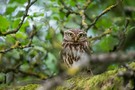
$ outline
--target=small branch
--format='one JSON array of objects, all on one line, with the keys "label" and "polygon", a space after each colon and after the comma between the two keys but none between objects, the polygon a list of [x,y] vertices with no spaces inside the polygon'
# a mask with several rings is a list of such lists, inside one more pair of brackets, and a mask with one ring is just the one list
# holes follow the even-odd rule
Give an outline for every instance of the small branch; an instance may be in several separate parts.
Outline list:
[{"label": "small branch", "polygon": [[[66,15],[67,18],[70,14],[74,14],[79,15],[79,13],[74,11],[69,7],[65,4],[63,0],[60,0],[61,4],[64,6],[64,10],[65,8],[67,10]],[[63,8],[62,8],[62,9],[63,9]]]},{"label": "small branch", "polygon": [[20,73],[25,75],[32,76],[42,79],[45,79],[49,76],[43,76],[38,73],[31,72],[27,72],[19,69],[17,68],[6,68],[8,69],[4,69],[4,70],[0,72],[6,73],[11,72],[11,71],[15,73]]},{"label": "small branch", "polygon": [[31,0],[28,0],[28,3],[26,7],[25,12],[23,16],[21,21],[16,29],[9,31],[8,31],[4,33],[2,33],[1,31],[0,36],[5,36],[11,34],[17,33],[23,24],[23,23],[25,19],[28,15],[28,11],[31,6],[32,5],[38,0],[35,0],[31,2]]},{"label": "small branch", "polygon": [[[86,22],[86,20],[93,21],[87,14],[86,12],[88,11],[86,11],[89,5],[91,4],[92,0],[87,0],[83,6],[82,8],[78,5],[75,6],[79,9],[77,10],[80,10],[79,14],[82,18],[81,22],[82,20],[80,27],[80,28],[84,28],[84,29],[88,28],[88,26]],[[77,15],[78,15],[78,14],[77,13]]]},{"label": "small branch", "polygon": [[15,43],[16,44],[7,49],[3,50],[0,51],[0,53],[3,53],[4,54],[14,49],[22,49],[30,47],[32,47],[34,46],[31,46],[32,40],[32,38],[27,45],[21,46],[21,45],[18,41]]},{"label": "small branch", "polygon": [[82,18],[81,26],[85,28],[89,27],[88,26],[86,22],[85,13],[84,15],[84,10],[81,10],[80,13],[79,13]]},{"label": "small branch", "polygon": [[[63,0],[60,0],[62,5],[64,6],[64,9],[66,9],[67,10],[66,15],[67,16],[71,15],[69,14],[74,14],[78,15],[82,17],[82,21],[80,27],[81,29],[82,27],[87,28],[88,27],[86,21],[85,22],[85,17],[90,20],[92,20],[87,16],[89,15],[86,15],[85,11],[86,11],[89,5],[92,1],[90,0],[86,0],[88,1],[84,4],[83,8],[81,8],[77,5],[75,6],[79,9],[77,10],[80,10],[80,12],[76,12],[74,11],[69,7],[65,4]],[[62,8],[62,9],[63,9],[63,8]]]},{"label": "small branch", "polygon": [[89,25],[88,24],[88,28],[85,30],[87,30],[96,24],[96,23],[99,19],[101,17],[112,9],[116,7],[119,3],[117,3],[108,7],[97,16],[93,22]]},{"label": "small branch", "polygon": [[67,6],[64,2],[63,0],[60,0],[61,3],[64,7],[66,9],[70,12],[72,12],[72,9]]},{"label": "small branch", "polygon": [[125,25],[123,31],[120,32],[119,35],[115,36],[117,37],[119,41],[118,45],[114,46],[113,50],[110,52],[118,51],[122,49],[125,44],[126,38],[126,34],[127,28],[129,24],[129,20],[127,19],[125,23]]},{"label": "small branch", "polygon": [[115,62],[113,63],[117,62],[121,62],[134,61],[135,57],[135,51],[131,51],[126,53],[121,52],[117,52],[105,54],[98,54],[100,55],[95,54],[91,55],[91,59],[90,57],[91,62],[95,63],[99,63],[97,62],[102,63],[111,63]]},{"label": "small branch", "polygon": [[87,0],[85,4],[84,5],[83,10],[87,10],[88,7],[92,1],[93,0]]},{"label": "small branch", "polygon": [[22,49],[32,47],[34,47],[30,44],[32,44],[32,41],[34,36],[37,32],[37,29],[35,25],[33,25],[33,31],[30,33],[29,38],[30,39],[27,45],[22,46],[20,42],[19,41],[15,41],[17,42],[12,46],[9,48],[4,50],[0,50],[0,53],[3,53],[4,54],[14,49]]},{"label": "small branch", "polygon": [[107,30],[102,34],[92,38],[90,38],[90,41],[93,41],[98,40],[107,35],[108,33],[109,35],[112,31],[111,27],[110,29]]},{"label": "small branch", "polygon": [[0,71],[1,72],[6,73],[10,72],[19,73],[23,74],[27,76],[28,75],[29,76],[33,76],[41,79],[45,79],[49,76],[47,75],[43,75],[39,73],[33,73],[35,72],[21,70],[20,67],[22,64],[19,62],[18,64],[11,68],[2,68]]},{"label": "small branch", "polygon": [[[91,2],[91,0],[88,0],[86,4],[84,5],[83,9],[81,9],[80,13],[74,11],[65,4],[63,0],[60,0],[65,9],[69,12],[65,13],[68,14],[65,16],[67,16],[73,13],[73,14],[80,15],[82,17],[82,21],[81,25],[82,23],[81,27],[81,29],[83,25],[84,26],[86,30],[86,31],[93,26],[94,26],[99,19],[101,17],[112,9],[116,7],[119,3],[119,2],[106,8],[103,12],[100,13],[90,25],[87,25],[86,21],[85,23],[85,17],[90,20],[92,20],[87,16],[89,15],[86,15],[85,11],[88,7],[88,6]],[[76,7],[79,8],[80,11],[80,7]],[[82,13],[82,11],[83,11],[83,12]]]}]

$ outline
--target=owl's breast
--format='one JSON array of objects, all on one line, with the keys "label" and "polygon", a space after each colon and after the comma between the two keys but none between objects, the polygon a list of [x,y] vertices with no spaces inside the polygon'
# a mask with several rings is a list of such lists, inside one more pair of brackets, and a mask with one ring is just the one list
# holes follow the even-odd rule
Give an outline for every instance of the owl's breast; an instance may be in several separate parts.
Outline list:
[{"label": "owl's breast", "polygon": [[72,65],[73,64],[79,60],[80,60],[80,59],[83,54],[84,52],[85,54],[85,50],[84,50],[82,45],[78,44],[74,44],[76,45],[73,44],[71,45],[67,45],[64,49],[63,54],[64,54],[62,58],[63,58],[64,61],[70,68]]}]

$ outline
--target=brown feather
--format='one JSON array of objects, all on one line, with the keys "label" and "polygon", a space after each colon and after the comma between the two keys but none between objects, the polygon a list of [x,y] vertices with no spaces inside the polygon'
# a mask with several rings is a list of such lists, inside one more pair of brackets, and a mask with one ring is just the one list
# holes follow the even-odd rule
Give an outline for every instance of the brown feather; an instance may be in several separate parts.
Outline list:
[{"label": "brown feather", "polygon": [[[86,32],[82,30],[78,29],[70,29],[72,30],[68,30],[64,32],[64,37],[62,47],[63,47],[61,51],[61,58],[64,62],[65,63],[66,63],[68,67],[71,67],[73,63],[78,61],[78,59],[79,61],[82,55],[82,53],[88,54],[90,57],[91,51],[89,47],[88,39],[86,35]],[[74,39],[78,38],[77,39],[77,40]]]}]

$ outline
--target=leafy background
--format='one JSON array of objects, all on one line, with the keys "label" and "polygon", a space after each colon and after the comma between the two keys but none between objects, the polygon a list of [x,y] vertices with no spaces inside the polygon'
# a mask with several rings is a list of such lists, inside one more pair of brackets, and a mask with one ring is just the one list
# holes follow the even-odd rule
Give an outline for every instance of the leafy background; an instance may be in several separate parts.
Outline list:
[{"label": "leafy background", "polygon": [[[110,52],[117,51],[117,47],[124,39],[125,43],[120,46],[120,50],[125,52],[131,50],[135,50],[135,44],[134,40],[135,36],[135,27],[134,22],[135,18],[135,5],[134,0],[123,0],[122,2],[119,0],[108,0],[110,1],[102,0],[93,0],[88,6],[87,4],[89,0],[65,0],[67,1],[61,0],[38,0],[29,8],[28,15],[25,19],[23,24],[17,33],[9,34],[4,36],[3,33],[13,30],[18,27],[20,21],[21,21],[25,11],[26,6],[28,1],[26,0],[0,0],[0,52],[1,50],[0,57],[0,83],[7,84],[20,83],[21,81],[37,79],[45,79],[53,76],[59,74],[59,69],[57,68],[57,64],[60,59],[59,55],[60,49],[61,51],[62,37],[63,37],[62,32],[70,28],[81,28],[83,27],[81,14],[75,14],[77,13],[81,13],[85,6],[87,5],[87,7],[84,11],[87,16],[84,22],[90,25],[93,21],[99,15],[108,7],[115,4],[119,1],[121,2],[115,7],[108,12],[101,16],[93,27],[87,29],[87,34],[90,39],[92,49],[93,49],[94,53],[106,53]],[[113,30],[108,35],[104,35],[99,38],[95,40],[91,40],[91,38],[100,36],[108,29]],[[23,47],[29,44],[30,42],[31,46],[24,48]],[[129,22],[128,26],[125,25],[128,20]],[[10,50],[3,53],[4,50]],[[75,12],[70,12],[70,9],[74,11]],[[65,5],[61,2],[64,1]],[[17,48],[21,46],[23,48]],[[85,28],[82,29],[86,30]]]}]

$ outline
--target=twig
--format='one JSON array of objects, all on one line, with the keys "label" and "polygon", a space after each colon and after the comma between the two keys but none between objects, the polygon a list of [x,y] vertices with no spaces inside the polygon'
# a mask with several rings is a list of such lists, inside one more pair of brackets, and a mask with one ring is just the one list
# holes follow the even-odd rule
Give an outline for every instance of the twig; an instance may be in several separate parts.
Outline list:
[{"label": "twig", "polygon": [[20,42],[19,41],[15,41],[17,42],[12,46],[9,48],[4,50],[0,50],[0,53],[3,53],[4,54],[14,49],[22,49],[32,47],[34,47],[30,44],[32,44],[32,41],[34,36],[37,32],[37,29],[35,25],[33,25],[33,30],[29,36],[29,40],[30,39],[27,45],[22,46]]},{"label": "twig", "polygon": [[34,46],[31,46],[32,40],[32,38],[27,45],[21,46],[22,45],[18,42],[16,42],[16,44],[7,49],[3,50],[0,51],[0,53],[3,53],[4,54],[14,49],[22,49],[30,47],[32,47]]},{"label": "twig", "polygon": [[19,24],[17,28],[13,30],[9,31],[8,31],[4,33],[3,34],[1,31],[0,36],[5,36],[11,34],[17,33],[23,24],[23,23],[25,19],[28,15],[28,12],[29,8],[38,0],[35,0],[31,2],[31,0],[28,0],[28,3],[26,7],[25,12],[22,18],[22,19]]},{"label": "twig", "polygon": [[92,38],[90,38],[90,42],[91,41],[99,40],[100,39],[108,34],[110,34],[112,32],[111,28],[107,30],[102,34]]},{"label": "twig", "polygon": [[80,15],[82,18],[81,27],[82,29],[82,27],[87,28],[88,26],[86,22],[85,13],[84,15],[84,10],[82,10],[80,11]]},{"label": "twig", "polygon": [[99,63],[97,62],[102,63],[108,63],[119,62],[130,61],[134,61],[135,57],[135,51],[131,51],[126,53],[121,52],[117,52],[106,54],[98,54],[100,55],[95,54],[91,55],[91,59],[90,57],[91,62],[95,63]]},{"label": "twig", "polygon": [[66,18],[67,17],[71,14],[73,13],[77,15],[79,15],[79,13],[74,11],[69,7],[65,4],[63,0],[60,0],[61,4],[65,7],[63,8],[67,10],[66,14]]},{"label": "twig", "polygon": [[108,12],[112,9],[116,7],[119,3],[117,3],[108,7],[97,16],[96,17],[94,21],[89,25],[88,24],[88,28],[85,30],[87,30],[92,27],[92,26],[96,24],[96,23],[99,19],[99,18]]},{"label": "twig", "polygon": [[126,34],[127,28],[129,24],[129,20],[127,19],[125,23],[125,25],[123,31],[121,31],[117,37],[119,40],[119,41],[118,45],[114,46],[113,50],[110,52],[118,51],[122,49],[125,44],[126,38]]},{"label": "twig", "polygon": [[89,5],[92,1],[93,0],[87,0],[83,7],[83,10],[87,10],[87,9]]},{"label": "twig", "polygon": [[42,79],[46,79],[48,76],[45,75],[45,76],[40,75],[39,73],[29,72],[24,71],[17,68],[9,68],[5,69],[2,69],[4,70],[0,72],[6,73],[11,72],[11,71],[16,73],[20,73],[26,75],[32,76]]},{"label": "twig", "polygon": [[13,45],[13,47],[8,48],[10,49],[1,50],[0,53],[4,53],[3,54],[8,52],[14,49],[22,49],[30,47],[32,47],[34,46],[31,46],[32,40],[32,38],[27,45],[23,46],[20,46],[22,45],[18,42],[17,41],[15,45]]},{"label": "twig", "polygon": [[88,1],[84,4],[83,8],[80,8],[77,4],[76,8],[77,6],[78,10],[82,10],[80,12],[76,12],[74,11],[69,7],[65,4],[63,0],[60,0],[62,5],[65,7],[63,8],[67,10],[66,15],[67,16],[71,15],[69,14],[73,14],[80,15],[82,18],[82,22],[80,26],[81,29],[84,25],[85,28],[87,28],[87,23],[85,21],[85,17],[91,21],[91,20],[88,16],[87,14],[86,16],[85,9],[86,11],[89,5],[92,1],[90,0],[86,0]]}]

